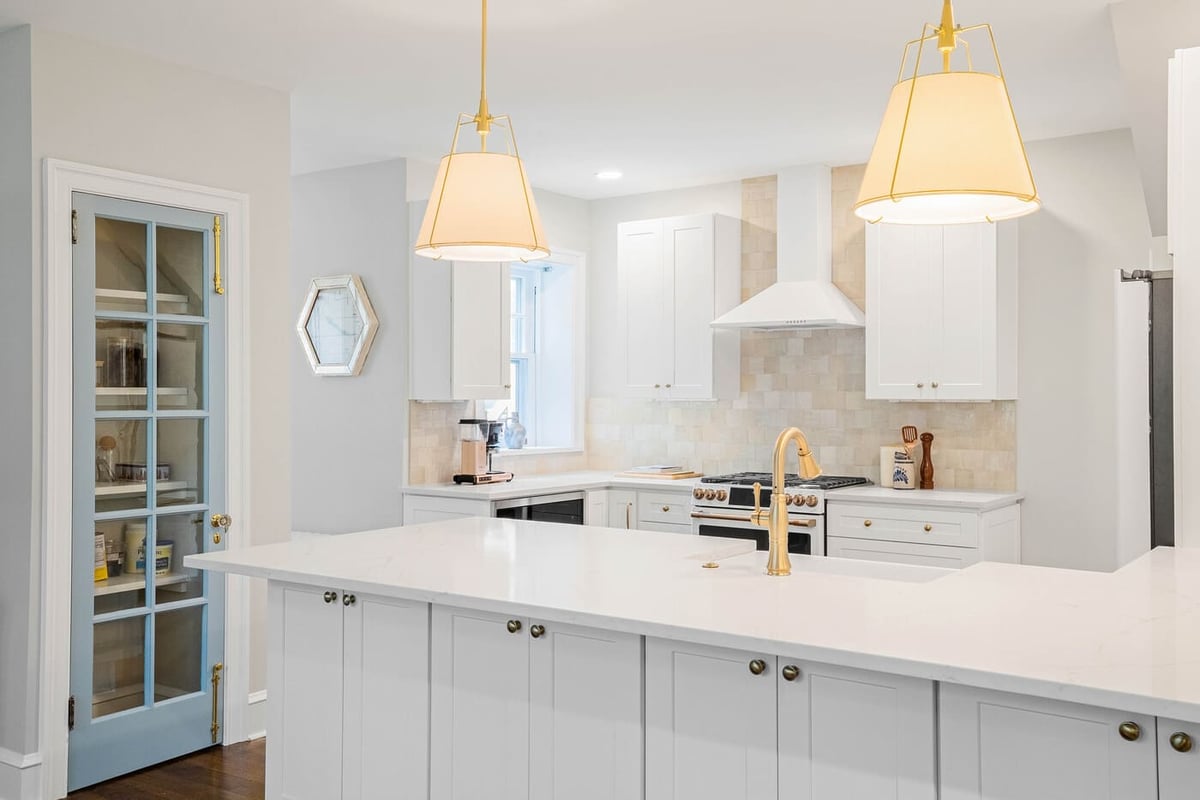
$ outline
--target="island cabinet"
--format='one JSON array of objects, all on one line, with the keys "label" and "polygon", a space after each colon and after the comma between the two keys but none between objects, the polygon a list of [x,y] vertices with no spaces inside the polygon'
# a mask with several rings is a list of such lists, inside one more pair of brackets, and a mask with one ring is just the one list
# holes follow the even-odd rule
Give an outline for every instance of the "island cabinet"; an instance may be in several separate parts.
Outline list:
[{"label": "island cabinet", "polygon": [[[941,800],[1154,800],[1159,797],[1156,718],[1090,706],[942,683],[939,694]],[[1177,783],[1173,794],[1168,786],[1162,797],[1197,797],[1194,775],[1185,792]]]},{"label": "island cabinet", "polygon": [[369,800],[382,797],[421,798],[428,796],[429,604],[357,595],[333,589],[271,582],[269,586],[268,682],[267,797],[283,800]]},{"label": "island cabinet", "polygon": [[934,686],[931,682],[735,650],[650,639],[646,642],[646,800],[842,800],[846,798],[893,798],[897,800],[933,800],[936,796],[936,742]]},{"label": "island cabinet", "polygon": [[638,636],[482,612],[434,606],[432,634],[432,702],[430,718],[431,796],[434,800],[635,800],[642,796],[642,648]]},{"label": "island cabinet", "polygon": [[1200,794],[1200,724],[1161,718],[1157,720],[1159,788],[1159,800],[1195,800]]}]

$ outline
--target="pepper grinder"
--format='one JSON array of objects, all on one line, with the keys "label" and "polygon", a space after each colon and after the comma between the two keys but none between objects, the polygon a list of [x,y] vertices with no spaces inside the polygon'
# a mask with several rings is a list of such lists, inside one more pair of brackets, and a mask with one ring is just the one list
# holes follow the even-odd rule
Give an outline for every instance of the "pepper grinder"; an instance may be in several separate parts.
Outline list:
[{"label": "pepper grinder", "polygon": [[920,489],[925,490],[931,490],[935,488],[934,477],[934,467],[931,453],[934,436],[932,433],[924,433],[919,437],[922,443],[923,451],[922,461],[920,471]]}]

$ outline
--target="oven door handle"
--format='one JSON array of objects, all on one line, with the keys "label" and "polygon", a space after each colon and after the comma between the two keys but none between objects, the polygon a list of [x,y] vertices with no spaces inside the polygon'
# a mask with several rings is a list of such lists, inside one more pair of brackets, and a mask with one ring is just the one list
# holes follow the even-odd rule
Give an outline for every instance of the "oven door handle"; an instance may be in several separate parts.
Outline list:
[{"label": "oven door handle", "polygon": [[[749,524],[753,524],[752,518],[746,517],[742,517],[730,515],[714,514],[691,512],[691,518],[696,519],[701,519],[738,522]],[[789,526],[798,527],[814,528],[818,525],[816,518],[807,518],[809,519],[789,520]]]}]

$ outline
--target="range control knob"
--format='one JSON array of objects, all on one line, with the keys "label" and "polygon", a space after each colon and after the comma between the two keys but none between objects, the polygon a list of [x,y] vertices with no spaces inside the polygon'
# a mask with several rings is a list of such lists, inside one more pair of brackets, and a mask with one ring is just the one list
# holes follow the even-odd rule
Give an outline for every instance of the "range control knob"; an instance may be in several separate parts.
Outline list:
[{"label": "range control knob", "polygon": [[819,502],[819,498],[814,495],[809,495],[806,499],[807,506],[812,507],[816,507]]},{"label": "range control knob", "polygon": [[693,497],[698,500],[703,498],[705,494],[705,490],[700,488],[696,488],[693,492]]},{"label": "range control knob", "polygon": [[793,495],[788,497],[789,504],[797,506],[801,505],[803,502],[803,496]]},{"label": "range control knob", "polygon": [[704,499],[708,500],[712,500],[715,498],[716,494],[715,490],[709,489],[704,491]]},{"label": "range control knob", "polygon": [[726,490],[721,489],[716,491],[716,500],[723,502],[727,499],[727,494]]}]

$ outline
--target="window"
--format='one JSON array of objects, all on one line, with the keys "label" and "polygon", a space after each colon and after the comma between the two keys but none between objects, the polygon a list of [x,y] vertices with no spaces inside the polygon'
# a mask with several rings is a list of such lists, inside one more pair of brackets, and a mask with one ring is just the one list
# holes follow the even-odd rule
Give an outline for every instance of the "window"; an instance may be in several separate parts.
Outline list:
[{"label": "window", "polygon": [[[484,409],[489,419],[508,419],[514,414],[527,431],[523,448],[578,448],[582,447],[583,358],[582,268],[579,261],[564,256],[552,263],[510,264],[510,299],[511,393],[509,398],[485,402]],[[501,439],[504,447],[520,444],[506,436]]]}]

